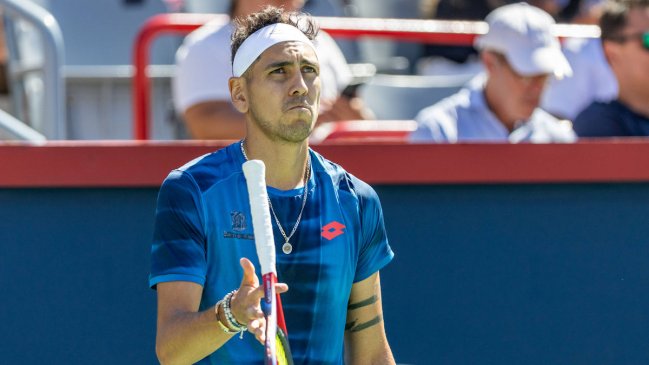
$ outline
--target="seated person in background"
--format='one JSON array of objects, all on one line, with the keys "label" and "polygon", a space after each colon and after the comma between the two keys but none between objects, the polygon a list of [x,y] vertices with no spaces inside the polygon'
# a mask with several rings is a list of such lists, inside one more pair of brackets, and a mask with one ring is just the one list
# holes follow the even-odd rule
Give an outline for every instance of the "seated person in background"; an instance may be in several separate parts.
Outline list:
[{"label": "seated person in background", "polygon": [[519,3],[497,8],[485,18],[489,25],[488,33],[476,39],[476,45],[487,73],[479,76],[457,93],[420,112],[416,118],[419,127],[411,135],[411,142],[448,142],[471,141],[514,142],[571,142],[576,140],[570,122],[558,120],[538,107],[542,92],[548,79],[553,76],[560,78],[571,74],[570,66],[561,52],[558,40],[550,32],[555,23],[551,16],[540,9],[524,3]]},{"label": "seated person in background", "polygon": [[[470,46],[465,46],[434,44],[422,46],[422,54],[417,64],[417,73],[424,75],[455,74],[476,74],[483,71],[482,66],[478,59],[476,50]],[[420,7],[423,18],[432,18],[440,20],[464,20],[475,21],[482,20],[492,11],[502,6],[519,2],[522,0],[420,0]],[[563,20],[570,17],[573,13],[572,9],[589,0],[527,0],[528,4],[541,8],[557,19]]]},{"label": "seated person in background", "polygon": [[617,99],[607,102],[594,102],[579,114],[573,123],[578,136],[591,137],[622,136],[649,136],[649,0],[620,0],[607,2],[600,20],[601,34],[604,52],[618,81],[619,90]]},{"label": "seated person in background", "polygon": [[[569,38],[564,41],[563,51],[570,64],[573,71],[573,77],[557,80],[551,80],[544,93],[541,103],[543,109],[560,118],[572,120],[584,109],[594,101],[600,101],[605,102],[614,99],[617,95],[617,81],[605,57],[600,38]],[[583,1],[574,22],[584,24],[597,24],[601,15],[602,8],[604,1],[600,0]]]},{"label": "seated person in background", "polygon": [[[423,75],[431,75],[476,74],[482,71],[482,67],[476,56],[476,50],[471,46],[465,46],[441,44],[424,44],[422,48],[422,54],[417,64],[417,73]],[[421,0],[421,9],[423,18],[442,20],[449,20],[478,21],[483,19],[492,11],[501,6],[519,1],[517,0]]]},{"label": "seated person in background", "polygon": [[[176,55],[176,72],[172,85],[175,110],[182,115],[191,136],[197,139],[239,139],[243,137],[245,129],[244,116],[231,105],[228,80],[232,75],[230,41],[233,28],[232,24],[208,23],[188,35]],[[366,114],[359,99],[340,95],[341,91],[351,82],[352,75],[344,56],[332,38],[321,31],[315,41],[321,68],[322,87],[319,122],[360,119],[365,119]],[[233,0],[230,13],[230,18],[244,17],[269,5],[284,7],[288,11],[298,10],[304,5],[304,0]]]}]

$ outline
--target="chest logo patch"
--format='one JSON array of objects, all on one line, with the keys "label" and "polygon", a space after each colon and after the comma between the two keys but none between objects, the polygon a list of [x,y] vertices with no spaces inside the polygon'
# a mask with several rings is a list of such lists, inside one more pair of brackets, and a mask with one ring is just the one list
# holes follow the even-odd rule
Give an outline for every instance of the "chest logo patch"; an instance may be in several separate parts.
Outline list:
[{"label": "chest logo patch", "polygon": [[331,240],[345,233],[344,230],[346,226],[336,221],[333,221],[322,227],[322,229],[321,236],[328,240]]},{"label": "chest logo patch", "polygon": [[235,211],[230,212],[231,218],[231,222],[232,230],[237,231],[244,231],[246,228],[246,222],[245,215],[241,212]]}]

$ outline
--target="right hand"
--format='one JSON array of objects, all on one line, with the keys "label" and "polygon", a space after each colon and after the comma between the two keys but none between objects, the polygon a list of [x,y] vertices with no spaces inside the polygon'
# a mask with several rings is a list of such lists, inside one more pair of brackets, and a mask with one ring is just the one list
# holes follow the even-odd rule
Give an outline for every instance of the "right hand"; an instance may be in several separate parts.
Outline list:
[{"label": "right hand", "polygon": [[[250,332],[254,334],[258,341],[264,344],[265,338],[265,319],[260,305],[260,301],[264,296],[264,287],[259,285],[259,280],[256,275],[254,266],[251,261],[246,258],[240,258],[240,264],[243,269],[243,278],[240,287],[231,299],[231,310],[233,315],[238,322],[246,324]],[[275,289],[277,293],[283,293],[288,291],[288,285],[284,283],[277,283]]]}]

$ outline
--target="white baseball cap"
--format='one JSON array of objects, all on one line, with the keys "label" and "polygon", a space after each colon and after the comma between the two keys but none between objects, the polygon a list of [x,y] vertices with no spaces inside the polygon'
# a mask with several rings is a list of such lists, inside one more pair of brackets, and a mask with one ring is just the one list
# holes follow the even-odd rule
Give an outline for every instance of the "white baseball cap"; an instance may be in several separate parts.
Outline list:
[{"label": "white baseball cap", "polygon": [[544,74],[552,74],[558,79],[572,76],[572,70],[561,50],[559,40],[552,33],[555,21],[549,14],[542,10],[526,3],[517,3],[500,7],[491,12],[485,19],[489,26],[488,32],[476,38],[475,47],[480,50],[490,50],[503,54],[514,70],[518,73],[525,76]]}]

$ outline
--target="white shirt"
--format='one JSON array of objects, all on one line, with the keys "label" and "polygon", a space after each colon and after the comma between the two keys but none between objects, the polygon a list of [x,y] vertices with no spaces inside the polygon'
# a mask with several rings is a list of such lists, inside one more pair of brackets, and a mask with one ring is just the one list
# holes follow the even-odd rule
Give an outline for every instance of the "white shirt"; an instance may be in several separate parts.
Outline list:
[{"label": "white shirt", "polygon": [[[234,26],[230,23],[224,25],[216,20],[206,24],[188,35],[176,54],[176,65],[175,76],[172,82],[174,105],[178,112],[184,112],[191,106],[201,102],[216,100],[221,101],[230,101],[228,81],[232,74],[230,39]],[[335,100],[339,94],[349,83],[352,77],[351,72],[342,53],[333,39],[321,30],[314,43],[320,64],[320,71],[322,87],[321,98],[327,100]]]},{"label": "white shirt", "polygon": [[468,85],[455,94],[448,97],[431,106],[424,109],[415,117],[418,127],[410,136],[411,142],[448,142],[452,143],[461,142],[509,142],[513,143],[526,142],[540,143],[559,142],[572,142],[577,139],[570,122],[559,120],[539,108],[535,109],[529,120],[520,122],[517,128],[511,132],[497,118],[488,107],[484,95],[484,85],[485,75],[481,74],[478,78],[470,81]]},{"label": "white shirt", "polygon": [[563,51],[573,70],[573,76],[560,80],[552,79],[544,92],[541,104],[542,108],[555,115],[572,120],[584,109],[594,101],[606,102],[615,99],[618,93],[618,86],[617,81],[605,57],[600,38],[572,38],[566,40],[563,47]]}]

